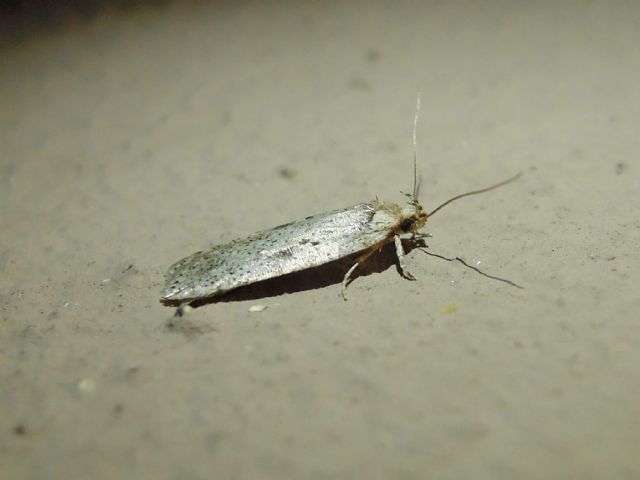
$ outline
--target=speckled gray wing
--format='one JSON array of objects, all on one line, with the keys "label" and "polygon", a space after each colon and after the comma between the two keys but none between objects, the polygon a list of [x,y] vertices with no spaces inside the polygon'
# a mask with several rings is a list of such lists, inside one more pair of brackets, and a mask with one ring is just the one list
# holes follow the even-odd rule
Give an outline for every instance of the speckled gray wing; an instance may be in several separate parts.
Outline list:
[{"label": "speckled gray wing", "polygon": [[395,219],[385,211],[381,211],[377,203],[362,203],[349,208],[312,216],[221,245],[194,254],[179,261],[170,267],[166,275],[163,299],[170,301],[190,300],[218,295],[241,286],[293,272],[321,265],[368,248],[386,239],[389,235]]}]

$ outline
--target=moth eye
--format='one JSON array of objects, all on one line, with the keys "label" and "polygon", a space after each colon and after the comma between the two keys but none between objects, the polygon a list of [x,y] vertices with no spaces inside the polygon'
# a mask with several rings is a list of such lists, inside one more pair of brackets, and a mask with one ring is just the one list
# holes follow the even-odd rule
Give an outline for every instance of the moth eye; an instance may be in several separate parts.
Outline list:
[{"label": "moth eye", "polygon": [[413,224],[413,223],[412,219],[408,218],[409,219],[405,219],[400,225],[400,229],[404,232],[406,232],[410,231]]}]

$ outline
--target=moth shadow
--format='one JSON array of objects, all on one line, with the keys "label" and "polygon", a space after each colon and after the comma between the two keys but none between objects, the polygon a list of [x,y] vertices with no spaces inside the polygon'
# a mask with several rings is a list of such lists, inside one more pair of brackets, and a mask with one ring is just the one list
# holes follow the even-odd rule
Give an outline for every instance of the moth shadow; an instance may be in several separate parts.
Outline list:
[{"label": "moth shadow", "polygon": [[[318,266],[241,287],[220,295],[192,301],[189,305],[195,308],[206,305],[222,302],[233,302],[255,300],[303,291],[318,289],[341,283],[345,274],[356,262],[363,252],[358,253]],[[394,265],[399,274],[400,268],[395,250],[395,246],[393,242],[385,245],[377,252],[371,256],[352,273],[350,283],[361,277],[383,272]],[[422,238],[402,239],[403,248],[406,254],[414,249],[427,246]],[[168,301],[164,304],[177,306],[181,302],[172,302]]]}]

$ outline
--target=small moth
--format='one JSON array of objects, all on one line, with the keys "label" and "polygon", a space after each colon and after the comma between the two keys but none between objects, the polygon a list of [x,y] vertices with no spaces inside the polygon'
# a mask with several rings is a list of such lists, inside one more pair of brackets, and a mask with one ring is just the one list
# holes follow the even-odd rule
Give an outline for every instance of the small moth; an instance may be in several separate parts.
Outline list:
[{"label": "small moth", "polygon": [[410,281],[416,278],[406,269],[404,252],[401,240],[403,235],[410,235],[414,240],[429,218],[449,203],[464,197],[487,192],[515,180],[518,175],[492,186],[454,196],[430,212],[426,211],[418,201],[416,173],[416,150],[415,133],[420,105],[419,97],[414,122],[414,182],[412,194],[405,194],[409,200],[406,206],[375,200],[346,208],[307,217],[301,220],[289,223],[195,253],[173,264],[166,273],[165,284],[161,300],[165,303],[187,305],[191,302],[220,295],[236,288],[291,273],[319,266],[344,257],[361,252],[355,263],[345,273],[342,283],[342,296],[346,301],[346,288],[354,271],[371,255],[379,250],[386,244],[393,242],[401,274]]}]

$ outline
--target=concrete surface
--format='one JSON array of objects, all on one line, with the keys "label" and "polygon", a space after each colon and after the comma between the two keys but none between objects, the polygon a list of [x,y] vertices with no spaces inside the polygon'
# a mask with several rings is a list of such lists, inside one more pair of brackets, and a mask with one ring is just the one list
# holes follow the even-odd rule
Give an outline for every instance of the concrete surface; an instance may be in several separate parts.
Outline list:
[{"label": "concrete surface", "polygon": [[[0,263],[0,478],[272,479],[387,478],[497,479],[640,478],[639,124],[640,112],[640,5],[636,2],[493,2],[216,2],[145,5],[123,11],[106,8],[90,18],[69,18],[61,26],[6,43],[1,52]],[[391,264],[353,281],[346,304],[335,280],[288,294],[210,304],[177,321],[159,299],[164,271],[175,260],[207,246],[310,215],[378,197],[400,202],[411,187],[411,128],[417,91],[423,94],[423,111],[417,134],[422,203],[429,208],[457,193],[488,185],[522,170],[518,183],[451,205],[428,222],[429,247],[525,285],[523,292],[414,250],[407,261],[418,282],[405,281]]]}]

